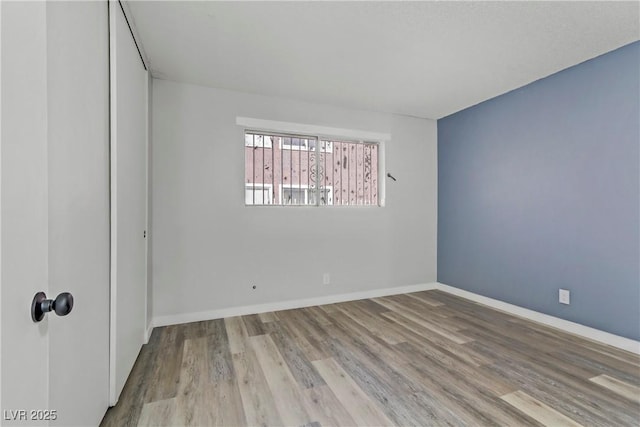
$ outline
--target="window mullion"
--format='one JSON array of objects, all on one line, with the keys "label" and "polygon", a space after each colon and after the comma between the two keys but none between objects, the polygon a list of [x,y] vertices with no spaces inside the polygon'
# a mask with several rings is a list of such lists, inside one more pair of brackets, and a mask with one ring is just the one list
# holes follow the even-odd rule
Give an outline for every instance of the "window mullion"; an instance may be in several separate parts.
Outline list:
[{"label": "window mullion", "polygon": [[320,207],[320,190],[319,192],[320,184],[319,168],[320,158],[320,137],[316,135],[316,142],[314,150],[315,150],[315,164],[313,165],[315,174],[315,185],[313,189],[315,192],[314,197],[315,195],[315,205]]}]

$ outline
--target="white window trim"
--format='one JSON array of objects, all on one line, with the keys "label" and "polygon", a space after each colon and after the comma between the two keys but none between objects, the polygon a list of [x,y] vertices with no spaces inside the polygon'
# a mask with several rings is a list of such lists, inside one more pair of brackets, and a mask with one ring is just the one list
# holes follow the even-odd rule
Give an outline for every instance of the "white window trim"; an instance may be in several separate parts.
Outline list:
[{"label": "white window trim", "polygon": [[236,125],[244,127],[248,130],[262,130],[267,132],[284,133],[302,135],[319,136],[331,140],[347,140],[360,141],[383,142],[391,140],[391,135],[387,133],[370,132],[361,130],[347,129],[288,122],[258,119],[238,116],[236,119]]}]

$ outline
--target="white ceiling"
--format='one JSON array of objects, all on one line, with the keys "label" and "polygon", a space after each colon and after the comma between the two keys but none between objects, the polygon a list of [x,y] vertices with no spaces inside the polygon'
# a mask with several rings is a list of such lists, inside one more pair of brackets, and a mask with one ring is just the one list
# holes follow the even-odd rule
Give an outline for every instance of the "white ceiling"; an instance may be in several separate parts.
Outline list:
[{"label": "white ceiling", "polygon": [[640,39],[640,2],[340,2],[228,2],[142,1],[129,3],[131,15],[154,77],[214,87],[354,108],[438,119],[634,41]]}]

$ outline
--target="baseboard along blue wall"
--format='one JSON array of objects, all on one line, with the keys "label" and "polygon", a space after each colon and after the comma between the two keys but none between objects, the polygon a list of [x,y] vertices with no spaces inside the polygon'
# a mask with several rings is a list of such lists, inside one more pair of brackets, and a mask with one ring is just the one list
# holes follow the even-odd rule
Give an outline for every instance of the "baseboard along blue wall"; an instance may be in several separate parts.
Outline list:
[{"label": "baseboard along blue wall", "polygon": [[[438,281],[453,286],[632,339],[640,339],[640,43],[635,42],[608,53],[442,119],[438,123]],[[558,288],[571,290],[571,305],[558,304]]]}]

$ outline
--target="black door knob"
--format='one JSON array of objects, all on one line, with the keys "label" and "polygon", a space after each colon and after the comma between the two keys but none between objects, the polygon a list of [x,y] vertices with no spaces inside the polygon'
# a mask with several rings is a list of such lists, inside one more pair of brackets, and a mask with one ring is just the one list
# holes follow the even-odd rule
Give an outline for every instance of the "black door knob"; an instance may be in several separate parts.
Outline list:
[{"label": "black door knob", "polygon": [[70,313],[73,307],[74,300],[72,294],[67,292],[64,292],[59,294],[53,302],[52,306],[55,313],[59,316],[65,316]]},{"label": "black door knob", "polygon": [[55,300],[47,299],[45,292],[38,292],[34,297],[31,308],[31,314],[33,322],[40,322],[44,317],[47,312],[53,311],[60,316],[65,316],[70,313],[73,307],[74,301],[72,294],[65,292],[58,295]]}]

